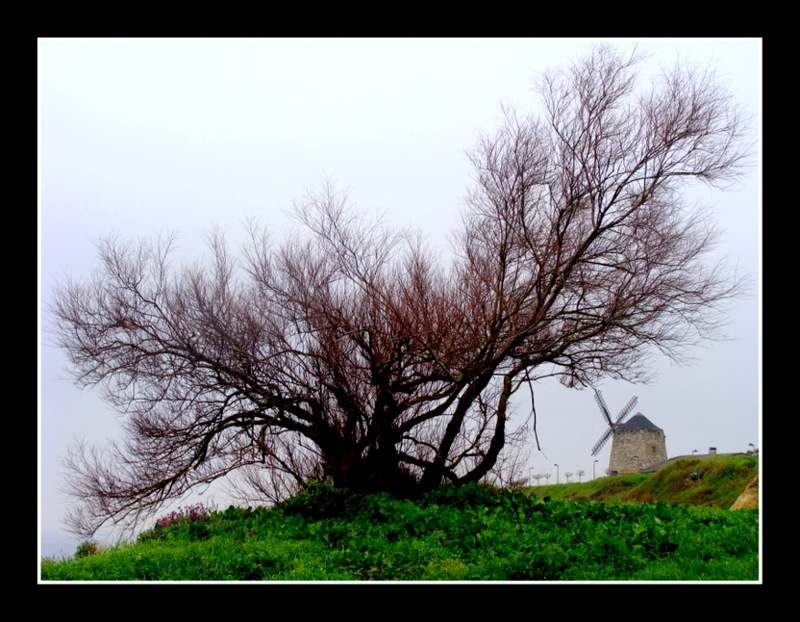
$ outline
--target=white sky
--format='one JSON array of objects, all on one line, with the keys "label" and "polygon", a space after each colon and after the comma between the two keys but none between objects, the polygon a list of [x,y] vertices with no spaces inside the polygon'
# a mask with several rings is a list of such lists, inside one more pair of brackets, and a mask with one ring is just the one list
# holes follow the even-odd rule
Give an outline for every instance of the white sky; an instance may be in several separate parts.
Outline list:
[{"label": "white sky", "polygon": [[[534,112],[537,102],[530,88],[536,73],[584,54],[595,39],[39,39],[40,296],[46,304],[55,281],[67,274],[85,278],[95,264],[94,240],[111,233],[150,236],[161,231],[179,231],[187,258],[202,252],[201,234],[218,224],[235,244],[245,218],[254,215],[270,225],[279,240],[288,223],[283,211],[327,176],[349,190],[352,202],[361,209],[385,211],[391,223],[419,227],[438,245],[455,225],[471,177],[466,154],[481,133],[497,129],[503,104]],[[679,369],[660,359],[657,381],[646,387],[606,381],[600,387],[612,413],[618,412],[633,394],[640,398],[636,409],[665,431],[669,457],[714,448],[721,452],[746,451],[750,442],[760,447],[760,165],[732,191],[699,193],[697,198],[712,205],[723,234],[719,252],[753,278],[752,295],[735,303],[727,332],[733,339],[697,351],[695,365]],[[59,461],[75,436],[101,440],[118,434],[119,419],[91,390],[80,392],[71,384],[64,357],[43,338],[40,350],[40,519],[43,555],[72,554],[78,541],[61,532],[65,500],[57,491],[64,478]],[[584,470],[589,479],[593,469],[592,446],[606,428],[590,391],[569,391],[554,381],[540,386],[536,394],[541,452],[533,451],[527,472],[560,472]],[[761,41],[757,39],[645,39],[638,42],[652,53],[651,65],[683,59],[711,66],[761,127]],[[598,457],[595,473],[600,476],[608,465],[610,441]],[[637,41],[608,40],[627,50]]]}]

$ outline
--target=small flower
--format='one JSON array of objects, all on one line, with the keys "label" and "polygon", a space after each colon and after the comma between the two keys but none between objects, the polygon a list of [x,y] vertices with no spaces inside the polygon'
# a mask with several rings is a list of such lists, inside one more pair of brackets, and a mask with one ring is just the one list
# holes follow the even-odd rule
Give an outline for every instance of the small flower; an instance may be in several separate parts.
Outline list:
[{"label": "small flower", "polygon": [[172,511],[167,516],[163,517],[157,521],[157,525],[161,527],[166,527],[170,525],[188,521],[201,521],[208,517],[209,512],[201,503],[194,506],[185,506]]}]

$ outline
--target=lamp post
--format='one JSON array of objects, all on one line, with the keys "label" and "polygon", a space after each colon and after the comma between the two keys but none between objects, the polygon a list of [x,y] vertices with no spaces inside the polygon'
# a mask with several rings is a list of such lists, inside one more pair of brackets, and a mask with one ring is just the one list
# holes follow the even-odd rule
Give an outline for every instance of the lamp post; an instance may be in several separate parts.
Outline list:
[{"label": "lamp post", "polygon": [[598,460],[594,460],[593,463],[593,468],[592,475],[593,475],[592,479],[595,479],[595,466],[598,462]]},{"label": "lamp post", "polygon": [[557,471],[557,485],[559,482],[559,466],[557,463],[553,465],[556,467]]}]

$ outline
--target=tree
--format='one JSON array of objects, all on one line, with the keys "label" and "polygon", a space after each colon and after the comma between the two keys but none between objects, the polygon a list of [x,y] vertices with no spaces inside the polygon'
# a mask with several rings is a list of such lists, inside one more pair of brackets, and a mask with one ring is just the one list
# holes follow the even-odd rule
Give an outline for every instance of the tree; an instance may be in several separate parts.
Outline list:
[{"label": "tree", "polygon": [[571,472],[565,472],[565,474],[566,482],[569,483],[570,481],[570,479],[573,475],[573,473]]},{"label": "tree", "polygon": [[585,473],[585,471],[581,469],[578,469],[576,473],[579,478],[579,483],[581,482],[582,478],[582,477]]},{"label": "tree", "polygon": [[210,236],[210,262],[178,270],[171,265],[172,238],[128,242],[109,238],[99,245],[100,269],[89,283],[66,282],[56,290],[52,309],[54,335],[68,356],[78,385],[101,387],[108,402],[125,415],[125,441],[102,449],[78,447],[67,456],[69,492],[79,501],[69,519],[74,531],[90,534],[107,521],[133,521],[197,486],[234,473],[262,499],[278,501],[315,479],[357,490],[428,490],[444,482],[463,483],[518,470],[509,447],[522,442],[527,427],[511,425],[513,395],[543,378],[556,377],[568,387],[588,386],[601,377],[646,381],[654,351],[681,362],[688,347],[716,336],[726,302],[740,290],[740,283],[705,259],[715,237],[705,213],[688,208],[681,194],[693,180],[719,186],[736,178],[747,158],[746,127],[727,94],[708,75],[677,66],[646,89],[637,89],[638,53],[626,56],[602,46],[571,67],[546,73],[537,83],[545,114],[540,118],[508,112],[498,133],[482,138],[470,155],[476,178],[448,260],[438,260],[416,234],[392,231],[354,212],[344,195],[329,185],[295,205],[303,230],[276,246],[256,222],[249,223],[249,241],[236,261],[220,233]]}]

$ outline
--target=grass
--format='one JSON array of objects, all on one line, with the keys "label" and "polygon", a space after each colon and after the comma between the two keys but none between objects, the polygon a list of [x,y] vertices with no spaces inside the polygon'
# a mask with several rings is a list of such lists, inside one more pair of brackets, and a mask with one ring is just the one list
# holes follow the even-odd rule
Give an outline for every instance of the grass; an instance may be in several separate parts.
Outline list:
[{"label": "grass", "polygon": [[601,501],[607,503],[654,502],[699,505],[721,508],[729,508],[754,476],[758,473],[758,456],[742,454],[738,455],[715,455],[699,458],[682,458],[669,463],[654,474],[623,475],[598,478],[588,482],[527,487],[523,491],[542,497],[583,501]]},{"label": "grass", "polygon": [[[234,508],[212,513],[197,507],[163,517],[133,542],[99,551],[89,543],[83,545],[74,559],[41,561],[42,581],[612,581],[757,581],[759,577],[759,516],[757,510],[731,511],[720,505],[737,485],[742,490],[757,468],[755,459],[747,462],[719,456],[672,465],[662,474],[608,478],[580,484],[564,484],[521,490],[497,489],[485,486],[445,487],[414,500],[394,498],[387,494],[360,496],[318,484],[274,508]],[[665,497],[685,500],[680,503],[653,501]]]}]

